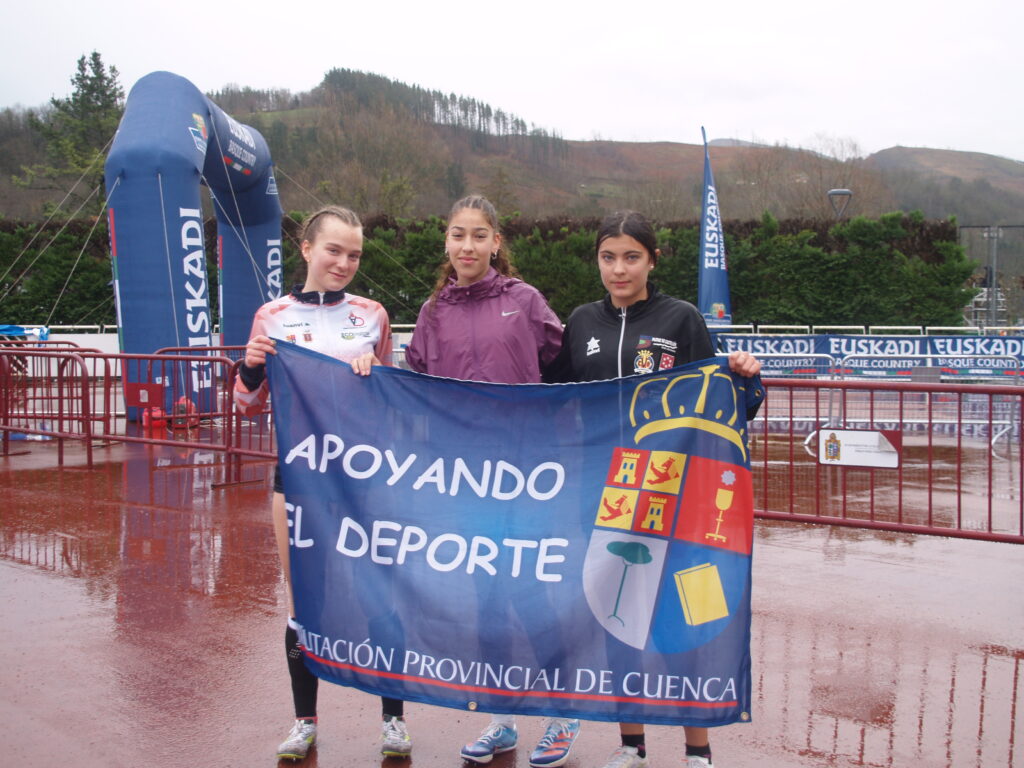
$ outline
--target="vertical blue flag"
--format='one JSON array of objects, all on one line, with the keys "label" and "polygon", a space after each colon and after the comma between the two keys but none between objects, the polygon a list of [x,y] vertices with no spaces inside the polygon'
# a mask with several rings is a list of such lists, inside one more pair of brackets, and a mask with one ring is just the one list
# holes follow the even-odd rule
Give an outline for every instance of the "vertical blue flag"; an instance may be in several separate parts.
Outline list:
[{"label": "vertical blue flag", "polygon": [[282,341],[268,364],[281,469],[290,521],[291,577],[306,664],[320,678],[380,695],[462,709],[617,721],[712,726],[750,719],[751,695],[749,644],[753,491],[746,442],[746,406],[762,393],[759,381],[739,378],[713,359],[650,375],[583,384],[505,385],[443,379],[386,367],[360,378],[346,364]]},{"label": "vertical blue flag", "polygon": [[698,279],[698,308],[708,325],[727,325],[732,323],[726,254],[718,199],[712,172],[705,130],[702,126],[705,155]]}]

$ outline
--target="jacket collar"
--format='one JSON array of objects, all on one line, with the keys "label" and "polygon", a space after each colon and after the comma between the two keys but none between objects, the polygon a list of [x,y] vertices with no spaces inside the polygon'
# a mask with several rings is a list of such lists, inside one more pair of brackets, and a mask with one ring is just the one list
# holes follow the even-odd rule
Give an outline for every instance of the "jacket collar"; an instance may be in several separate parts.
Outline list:
[{"label": "jacket collar", "polygon": [[299,303],[318,305],[335,304],[340,302],[344,299],[346,294],[344,290],[321,292],[312,291],[308,292],[302,291],[302,285],[297,284],[292,287],[290,295]]},{"label": "jacket collar", "polygon": [[[648,298],[643,300],[638,301],[626,307],[626,314],[629,318],[644,314],[649,308],[654,301],[660,294],[660,292],[656,285],[648,280],[647,285]],[[621,317],[622,313],[621,308],[615,307],[612,303],[610,294],[606,294],[602,301],[603,306],[605,311],[617,318]]]},{"label": "jacket collar", "polygon": [[487,273],[479,280],[467,286],[461,286],[456,283],[457,277],[453,274],[438,296],[439,300],[451,303],[468,300],[474,300],[501,293],[514,279],[506,278],[498,273],[494,267],[490,267]]}]

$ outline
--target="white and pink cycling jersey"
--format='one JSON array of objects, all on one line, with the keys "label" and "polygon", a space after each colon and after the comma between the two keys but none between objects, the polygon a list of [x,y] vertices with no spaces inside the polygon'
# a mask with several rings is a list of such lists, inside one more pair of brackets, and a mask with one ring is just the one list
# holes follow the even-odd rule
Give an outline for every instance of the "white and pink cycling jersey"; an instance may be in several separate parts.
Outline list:
[{"label": "white and pink cycling jersey", "polygon": [[[387,312],[380,303],[340,291],[327,293],[293,291],[291,294],[263,305],[256,313],[250,336],[264,335],[284,342],[296,344],[347,362],[367,352],[373,352],[383,365],[392,365],[392,336]],[[244,415],[251,416],[262,411],[270,394],[264,371],[250,369],[260,380],[258,386],[251,390],[241,375],[235,380],[234,402]],[[255,378],[249,374],[249,384]]]}]

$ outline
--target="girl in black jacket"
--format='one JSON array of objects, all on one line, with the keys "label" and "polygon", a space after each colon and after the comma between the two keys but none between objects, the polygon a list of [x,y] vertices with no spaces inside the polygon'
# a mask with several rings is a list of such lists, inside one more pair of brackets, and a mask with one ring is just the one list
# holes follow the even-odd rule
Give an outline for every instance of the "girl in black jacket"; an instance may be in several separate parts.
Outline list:
[{"label": "girl in black jacket", "polygon": [[[641,214],[627,210],[604,218],[597,236],[596,249],[601,278],[608,293],[602,300],[575,308],[566,325],[560,354],[544,373],[544,380],[550,382],[580,382],[608,379],[661,370],[714,356],[715,352],[703,317],[691,303],[662,294],[648,279],[660,255],[653,228]],[[613,754],[605,768],[646,768],[648,764],[644,744],[644,724],[620,723],[622,744]],[[707,727],[685,727],[687,768],[707,768],[712,765]],[[729,355],[729,369],[743,376],[752,377],[759,372],[761,364],[753,355],[740,351]]]}]

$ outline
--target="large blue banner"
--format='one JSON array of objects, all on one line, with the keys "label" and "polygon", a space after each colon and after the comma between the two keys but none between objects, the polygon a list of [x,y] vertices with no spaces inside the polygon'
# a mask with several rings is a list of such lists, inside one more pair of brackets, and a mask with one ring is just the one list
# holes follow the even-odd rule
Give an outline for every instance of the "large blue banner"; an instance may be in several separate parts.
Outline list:
[{"label": "large blue banner", "polygon": [[753,488],[746,442],[745,408],[762,395],[759,381],[738,378],[713,360],[644,376],[572,385],[500,385],[435,378],[400,369],[376,368],[369,377],[356,376],[348,365],[281,341],[268,365],[278,448],[291,526],[291,575],[308,666],[321,678],[385,696],[485,712],[577,716],[585,719],[712,726],[750,719],[751,695],[749,646]]},{"label": "large blue banner", "polygon": [[726,252],[719,202],[712,172],[706,134],[702,126],[705,155],[698,274],[698,307],[708,326],[732,324],[732,318]]}]

